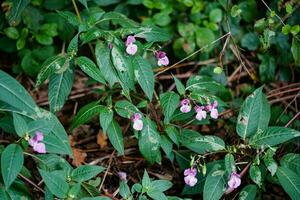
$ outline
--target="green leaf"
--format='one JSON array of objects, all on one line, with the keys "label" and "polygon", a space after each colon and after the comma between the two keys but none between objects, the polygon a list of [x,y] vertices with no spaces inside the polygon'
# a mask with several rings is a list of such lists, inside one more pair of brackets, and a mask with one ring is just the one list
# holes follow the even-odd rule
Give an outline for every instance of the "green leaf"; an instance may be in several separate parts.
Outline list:
[{"label": "green leaf", "polygon": [[254,33],[252,32],[248,32],[250,33],[245,34],[242,39],[241,42],[242,47],[249,49],[247,50],[253,51],[255,50],[259,47],[260,43],[259,37]]},{"label": "green leaf", "polygon": [[300,154],[288,153],[289,154],[284,155],[282,159],[280,160],[280,164],[284,167],[286,167],[290,169],[295,172],[300,176]]},{"label": "green leaf", "polygon": [[179,95],[173,92],[167,92],[160,95],[160,101],[163,112],[165,117],[164,122],[165,123],[169,123],[171,119],[174,112],[178,106],[179,104],[180,99]]},{"label": "green leaf", "polygon": [[258,57],[261,61],[260,65],[259,66],[259,74],[262,82],[272,81],[273,80],[275,76],[276,62],[274,57],[269,54],[264,54],[266,55],[258,55]]},{"label": "green leaf", "polygon": [[239,200],[255,200],[255,199],[257,192],[257,187],[254,185],[250,184],[246,186],[242,189],[242,190],[239,195]]},{"label": "green leaf", "polygon": [[233,172],[237,171],[236,170],[235,162],[234,157],[232,154],[226,154],[225,159],[224,159],[226,171],[230,174]]},{"label": "green leaf", "polygon": [[187,80],[186,90],[193,91],[194,91],[197,93],[203,93],[204,91],[209,92],[213,94],[217,94],[222,93],[226,90],[225,87],[211,78],[206,76],[193,76]]},{"label": "green leaf", "polygon": [[13,78],[4,72],[0,70],[0,93],[1,93],[0,97],[0,101],[4,102],[11,106],[12,106],[20,111],[29,115],[31,115],[35,113],[38,108],[32,98],[22,86],[22,85]]},{"label": "green leaf", "polygon": [[110,124],[107,130],[107,134],[110,141],[113,146],[118,152],[119,154],[124,155],[124,145],[122,132],[121,128],[118,123],[114,120],[110,123]]},{"label": "green leaf", "polygon": [[74,73],[72,69],[68,68],[66,70],[60,73],[56,73],[50,76],[49,85],[48,95],[50,104],[50,111],[54,113],[58,111],[62,108],[70,93],[73,85],[74,75]]},{"label": "green leaf", "polygon": [[297,66],[300,66],[300,42],[295,38],[293,38],[292,42],[291,51],[294,59]]},{"label": "green leaf", "polygon": [[300,199],[300,176],[291,170],[285,167],[278,167],[277,173],[276,174],[280,183],[284,189],[289,195],[292,200],[296,200]]},{"label": "green leaf", "polygon": [[85,123],[92,119],[92,118],[100,113],[103,107],[101,104],[100,106],[98,101],[96,102],[92,102],[88,104],[81,108],[72,121],[72,123],[70,129],[72,130],[80,125]]},{"label": "green leaf", "polygon": [[16,40],[17,39],[21,36],[20,35],[18,31],[15,27],[9,27],[5,29],[4,28],[4,32],[8,38]]},{"label": "green leaf", "polygon": [[76,55],[78,50],[78,40],[79,34],[76,34],[70,42],[67,49],[67,53],[71,54],[72,55]]},{"label": "green leaf", "polygon": [[209,17],[210,21],[215,22],[221,22],[223,13],[222,14],[222,10],[218,8],[214,8],[216,9],[211,10],[209,14]]},{"label": "green leaf", "polygon": [[43,180],[48,188],[51,192],[51,193],[60,198],[66,198],[68,193],[69,187],[68,183],[63,179],[65,178],[58,174],[60,173],[54,173],[57,171],[54,171],[50,172],[39,169],[39,172],[43,179]]},{"label": "green leaf", "polygon": [[77,63],[82,70],[83,71],[88,75],[95,80],[100,82],[101,83],[105,84],[105,81],[103,76],[101,72],[98,67],[94,64],[94,62],[88,58],[83,56],[79,57],[76,60]]},{"label": "green leaf", "polygon": [[134,36],[137,37],[143,38],[148,42],[163,42],[167,41],[171,39],[171,35],[167,32],[160,28],[153,26],[151,27],[142,27],[140,28],[140,32],[139,32]]},{"label": "green leaf", "polygon": [[110,57],[110,49],[108,48],[108,44],[100,42],[97,42],[96,45],[95,49],[95,53],[97,64],[106,81],[108,82],[111,87],[112,85],[113,87],[114,83],[118,82],[118,78]]},{"label": "green leaf", "polygon": [[59,55],[58,56],[54,56],[47,59],[43,64],[41,68],[41,70],[38,75],[36,81],[36,86],[38,86],[42,84],[45,80],[49,78],[49,76],[53,74],[57,71],[58,71],[63,68],[66,64],[70,64],[69,63],[66,57]]},{"label": "green leaf", "polygon": [[103,132],[106,132],[113,119],[113,111],[112,109],[107,107],[103,107],[101,110],[99,117],[100,119],[100,124],[103,130]]},{"label": "green leaf", "polygon": [[17,114],[18,113],[13,113],[13,121],[15,130],[19,137],[23,137],[28,131],[29,130],[28,126],[26,122],[21,115]]},{"label": "green leaf", "polygon": [[57,9],[54,10],[57,10],[56,12],[69,23],[74,26],[75,26],[75,27],[80,25],[80,23],[77,16],[73,12],[67,11],[58,11]]},{"label": "green leaf", "polygon": [[231,9],[231,15],[232,17],[236,17],[240,15],[242,11],[239,7],[238,5],[233,5],[233,7]]},{"label": "green leaf", "polygon": [[226,171],[220,170],[213,170],[207,177],[204,186],[203,199],[206,200],[219,200],[222,196],[225,191],[226,188],[225,187],[226,183],[224,178],[225,172]]},{"label": "green leaf", "polygon": [[178,131],[175,127],[171,126],[167,126],[165,129],[166,132],[169,138],[178,146],[179,146],[179,141],[178,137],[179,135]]},{"label": "green leaf", "polygon": [[225,144],[223,140],[221,138],[214,136],[203,136],[198,133],[198,132],[186,129],[183,129],[181,134],[180,135],[180,141],[182,145],[191,150],[195,152],[200,154],[204,153],[208,151],[210,152],[213,151],[217,151],[221,150],[225,148]]},{"label": "green leaf", "polygon": [[38,33],[40,34],[36,34],[35,37],[38,43],[42,44],[43,45],[51,45],[53,42],[53,38],[50,36],[46,34]]},{"label": "green leaf", "polygon": [[153,94],[154,90],[154,76],[152,68],[150,64],[144,59],[140,56],[136,56],[133,61],[133,64],[135,67],[134,73],[137,80],[142,89],[149,99],[151,102]]},{"label": "green leaf", "polygon": [[270,172],[272,176],[274,176],[277,170],[278,166],[277,162],[274,160],[273,156],[275,155],[276,149],[270,148],[266,151],[266,152],[263,158],[265,164],[267,168]]},{"label": "green leaf", "polygon": [[137,27],[139,26],[138,23],[126,17],[125,15],[118,12],[108,12],[104,14],[103,18],[99,21],[96,23],[98,23],[110,20],[111,21],[123,27]]},{"label": "green leaf", "polygon": [[165,191],[171,188],[173,184],[171,184],[173,183],[167,180],[155,180],[151,182],[151,190],[156,191],[164,192]]},{"label": "green leaf", "polygon": [[25,8],[30,4],[30,0],[21,0],[23,1],[17,0],[13,0],[12,2],[12,6],[9,13],[8,17],[8,21],[11,26],[16,26],[21,20],[21,16]]},{"label": "green leaf", "polygon": [[249,173],[250,175],[250,177],[254,183],[255,183],[260,187],[261,187],[263,182],[262,178],[262,174],[260,168],[257,166],[252,164],[250,167]]},{"label": "green leaf", "polygon": [[133,114],[137,112],[140,112],[133,104],[128,101],[124,100],[120,100],[122,101],[117,101],[115,105],[115,109],[118,114],[122,117],[130,119]]},{"label": "green leaf", "polygon": [[144,170],[144,172],[142,180],[142,184],[143,188],[150,188],[151,184],[151,181],[149,176],[146,170]]},{"label": "green leaf", "polygon": [[168,200],[168,199],[163,192],[155,190],[149,190],[148,192],[147,190],[147,195],[151,197],[152,199],[157,200]]},{"label": "green leaf", "polygon": [[160,147],[160,141],[161,139],[159,134],[156,129],[154,122],[153,122],[148,118],[147,117],[144,121],[144,127],[142,130],[138,139],[139,148],[141,153],[150,164],[154,164],[155,162],[160,163],[161,158]]},{"label": "green leaf", "polygon": [[167,157],[172,161],[173,161],[174,157],[174,155],[172,151],[173,149],[173,144],[172,142],[167,136],[163,135],[161,137],[161,146]]},{"label": "green leaf", "polygon": [[257,133],[251,138],[250,137],[249,143],[250,145],[259,147],[260,146],[275,146],[282,143],[294,138],[300,136],[300,132],[297,131],[293,129],[283,127],[279,127],[273,126],[275,127],[270,127],[264,130],[265,131],[260,131]]},{"label": "green leaf", "polygon": [[175,82],[176,88],[178,92],[180,95],[184,95],[185,93],[185,87],[179,79],[172,75]]},{"label": "green leaf", "polygon": [[262,87],[261,87],[256,90],[249,96],[246,99],[242,105],[242,106],[239,113],[237,121],[236,130],[239,136],[244,140],[248,137],[252,136],[253,135],[259,131],[264,130],[267,128],[270,118],[270,106],[265,96],[262,92]]},{"label": "green leaf", "polygon": [[3,180],[6,187],[8,189],[13,182],[14,182],[22,168],[23,167],[24,159],[22,148],[20,146],[16,144],[11,144],[5,148],[1,155],[1,171]]},{"label": "green leaf", "polygon": [[198,27],[196,30],[196,42],[199,48],[204,48],[205,46],[205,50],[208,51],[212,50],[213,46],[208,47],[208,45],[209,45],[215,40],[215,36],[212,30],[208,29],[209,28]]},{"label": "green leaf", "polygon": [[86,181],[94,177],[98,174],[102,172],[104,169],[104,168],[100,166],[84,165],[85,166],[80,166],[72,171],[71,175],[71,179],[77,182],[81,182]]}]

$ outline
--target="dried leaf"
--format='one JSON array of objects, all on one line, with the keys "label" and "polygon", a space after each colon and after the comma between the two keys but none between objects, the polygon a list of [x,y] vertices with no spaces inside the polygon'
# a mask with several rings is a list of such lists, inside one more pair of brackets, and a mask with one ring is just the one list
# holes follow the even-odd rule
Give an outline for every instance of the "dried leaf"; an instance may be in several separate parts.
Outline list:
[{"label": "dried leaf", "polygon": [[97,136],[97,143],[100,147],[100,149],[105,149],[103,148],[107,147],[107,140],[108,138],[100,129]]}]

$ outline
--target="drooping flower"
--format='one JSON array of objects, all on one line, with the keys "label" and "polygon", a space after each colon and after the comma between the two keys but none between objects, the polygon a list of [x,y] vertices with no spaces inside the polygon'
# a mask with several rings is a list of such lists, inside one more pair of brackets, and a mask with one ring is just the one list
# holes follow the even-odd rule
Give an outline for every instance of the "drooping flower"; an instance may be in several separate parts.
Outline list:
[{"label": "drooping flower", "polygon": [[136,44],[133,43],[137,41],[136,40],[135,37],[130,35],[130,36],[127,37],[125,44],[126,48],[126,52],[130,55],[132,55],[136,54],[138,48]]},{"label": "drooping flower", "polygon": [[194,187],[192,186],[196,185],[197,181],[197,177],[196,179],[197,172],[196,168],[187,168],[189,169],[185,169],[184,172],[184,177],[185,175],[184,179],[185,183],[191,187]]},{"label": "drooping flower", "polygon": [[133,129],[137,130],[138,131],[142,130],[143,128],[143,121],[141,120],[142,116],[140,113],[134,113],[131,118],[131,119],[133,122]]},{"label": "drooping flower", "polygon": [[188,99],[183,99],[180,104],[181,104],[180,111],[184,113],[187,113],[191,111],[191,109],[190,100]]},{"label": "drooping flower", "polygon": [[198,106],[198,105],[194,107],[195,110],[197,114],[196,115],[196,119],[200,121],[203,119],[206,119],[207,114],[205,110],[204,111],[204,106]]},{"label": "drooping flower", "polygon": [[39,153],[46,153],[46,148],[44,143],[42,143],[42,142],[44,138],[43,133],[38,131],[37,131],[33,137],[29,139],[29,145],[33,147],[33,150]]},{"label": "drooping flower", "polygon": [[228,179],[228,184],[229,188],[234,189],[235,189],[240,186],[241,182],[241,178],[240,175],[235,172],[232,172],[229,181]]},{"label": "drooping flower", "polygon": [[125,181],[127,180],[127,174],[124,172],[121,171],[117,173],[117,174],[120,179],[120,180]]},{"label": "drooping flower", "polygon": [[215,101],[214,102],[206,106],[206,110],[211,112],[210,113],[211,118],[216,119],[217,119],[219,114],[217,109],[218,103],[219,102]]},{"label": "drooping flower", "polygon": [[157,59],[157,62],[158,66],[167,66],[169,64],[169,60],[167,56],[166,57],[166,53],[162,51],[157,51],[155,55]]}]

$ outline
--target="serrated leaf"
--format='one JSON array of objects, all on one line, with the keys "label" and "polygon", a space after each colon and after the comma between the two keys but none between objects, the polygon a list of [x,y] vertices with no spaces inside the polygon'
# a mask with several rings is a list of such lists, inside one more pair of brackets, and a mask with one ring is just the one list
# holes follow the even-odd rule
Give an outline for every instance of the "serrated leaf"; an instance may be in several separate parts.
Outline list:
[{"label": "serrated leaf", "polygon": [[[90,42],[96,39],[100,38],[104,38],[106,37],[108,33],[105,31],[101,29],[97,28],[91,28],[89,29],[85,32],[80,35],[80,38],[83,44],[89,43]],[[97,42],[99,42],[98,40]]]},{"label": "serrated leaf", "polygon": [[100,124],[103,130],[103,132],[106,132],[108,127],[109,127],[109,126],[113,119],[113,111],[112,109],[107,107],[103,107],[99,116],[100,120]]},{"label": "serrated leaf", "polygon": [[57,55],[59,56],[54,56],[47,59],[42,65],[41,70],[37,76],[36,82],[36,86],[38,86],[42,84],[45,80],[49,78],[49,76],[53,74],[57,71],[65,67],[63,66],[68,63],[68,61],[66,57],[61,55]]},{"label": "serrated leaf", "polygon": [[257,166],[253,164],[250,166],[249,175],[250,173],[250,177],[254,183],[255,183],[260,187],[261,187],[263,182],[262,178],[262,174],[260,168]]},{"label": "serrated leaf", "polygon": [[230,174],[233,172],[237,171],[236,170],[235,162],[234,157],[232,154],[226,154],[225,159],[224,159],[226,171]]},{"label": "serrated leaf", "polygon": [[136,56],[133,61],[133,64],[135,68],[134,73],[137,80],[142,89],[149,99],[151,102],[153,94],[154,90],[154,76],[152,68],[150,64],[140,56]]},{"label": "serrated leaf", "polygon": [[57,173],[53,173],[56,171],[50,172],[39,169],[39,172],[43,179],[43,180],[48,188],[51,192],[51,193],[60,198],[66,198],[68,193],[69,187],[68,183],[64,180],[64,178]]},{"label": "serrated leaf", "polygon": [[76,60],[77,63],[82,70],[83,71],[89,76],[95,80],[100,82],[101,83],[105,84],[105,81],[103,76],[101,72],[98,67],[97,67],[93,61],[86,57],[82,56],[80,58],[79,56]]},{"label": "serrated leaf", "polygon": [[165,191],[171,188],[173,184],[171,184],[173,183],[167,180],[155,180],[151,182],[151,190],[156,191],[164,192]]},{"label": "serrated leaf", "polygon": [[80,25],[80,23],[77,16],[72,12],[68,11],[57,11],[57,13],[69,23],[74,26],[75,26],[75,27]]},{"label": "serrated leaf", "polygon": [[23,87],[22,85],[13,78],[6,73],[0,70],[0,93],[1,93],[0,97],[0,101],[4,102],[11,106],[12,106],[25,114],[30,115],[34,114],[38,108],[32,98]]},{"label": "serrated leaf", "polygon": [[255,134],[254,136],[250,138],[249,143],[250,145],[259,147],[260,146],[275,146],[282,143],[294,138],[300,136],[300,132],[297,131],[293,129],[283,127],[279,127],[273,126],[275,127],[270,127],[266,129]]},{"label": "serrated leaf", "polygon": [[263,158],[265,164],[267,168],[270,172],[272,176],[274,176],[277,170],[278,166],[277,162],[274,160],[273,156],[275,155],[276,149],[275,150],[271,148],[269,148],[266,152],[266,153]]},{"label": "serrated leaf", "polygon": [[71,179],[75,181],[80,182],[86,181],[94,177],[98,174],[102,172],[104,169],[104,168],[100,166],[84,165],[85,166],[80,166],[72,171],[71,175]]},{"label": "serrated leaf", "polygon": [[108,12],[104,14],[103,18],[99,21],[97,23],[103,22],[108,20],[119,25],[123,27],[137,27],[139,26],[138,23],[126,17],[125,15],[118,12]]},{"label": "serrated leaf", "polygon": [[71,54],[72,55],[76,55],[78,50],[78,40],[79,34],[76,34],[70,42],[67,49],[67,53]]},{"label": "serrated leaf", "polygon": [[171,39],[171,34],[168,33],[160,28],[154,26],[150,27],[141,27],[139,32],[135,34],[135,38],[136,37],[144,38],[147,42],[162,42],[167,41]]},{"label": "serrated leaf", "polygon": [[95,53],[97,64],[106,81],[108,82],[111,87],[112,85],[113,87],[114,83],[118,82],[118,78],[110,57],[110,49],[108,48],[108,44],[106,44],[101,42],[97,42],[96,45],[95,49]]},{"label": "serrated leaf", "polygon": [[175,127],[171,126],[167,126],[165,129],[166,132],[169,138],[178,146],[179,146],[179,142],[178,135],[179,135],[178,131]]},{"label": "serrated leaf", "polygon": [[130,119],[133,114],[139,112],[140,112],[133,104],[128,101],[124,100],[123,100],[116,102],[115,107],[116,112],[122,117]]},{"label": "serrated leaf", "polygon": [[26,133],[27,133],[29,128],[28,127],[28,126],[26,122],[21,115],[17,114],[18,113],[13,113],[13,121],[15,130],[19,137],[23,137],[25,134]]},{"label": "serrated leaf", "polygon": [[289,153],[289,154],[284,155],[282,159],[280,160],[280,164],[283,166],[288,168],[295,172],[300,176],[300,154]]},{"label": "serrated leaf", "polygon": [[173,78],[175,82],[176,88],[178,92],[180,95],[184,95],[185,93],[185,87],[179,79],[174,76],[173,77]]},{"label": "serrated leaf", "polygon": [[173,144],[172,142],[167,136],[163,135],[161,137],[161,146],[162,148],[169,160],[173,161],[174,157],[174,155],[172,151],[173,149]]},{"label": "serrated leaf", "polygon": [[225,191],[226,188],[225,187],[226,183],[224,178],[225,172],[226,171],[220,170],[213,170],[207,177],[204,186],[203,199],[206,200],[219,200],[222,196]]},{"label": "serrated leaf", "polygon": [[107,130],[107,134],[110,141],[113,146],[118,152],[119,154],[123,155],[124,153],[124,144],[123,139],[122,130],[118,123],[114,120],[110,123],[110,124]]},{"label": "serrated leaf", "polygon": [[171,119],[174,112],[179,104],[180,97],[179,96],[179,95],[173,92],[167,92],[160,95],[160,103],[165,117],[164,122],[165,123],[169,123]]},{"label": "serrated leaf", "polygon": [[270,118],[270,106],[265,96],[262,92],[262,87],[261,87],[256,90],[249,96],[246,99],[242,105],[242,106],[239,113],[237,121],[236,130],[239,136],[244,140],[249,137],[250,137],[259,131],[264,130],[267,128]]},{"label": "serrated leaf", "polygon": [[255,200],[255,199],[257,192],[257,187],[254,185],[250,184],[250,185],[245,186],[242,190],[239,195],[239,200]]},{"label": "serrated leaf", "polygon": [[148,118],[147,117],[144,121],[144,127],[142,130],[138,139],[139,148],[141,153],[150,164],[154,164],[156,162],[160,163],[161,158],[160,147],[160,141],[161,139],[159,134],[156,129],[155,124]]},{"label": "serrated leaf", "polygon": [[296,200],[300,199],[300,176],[291,170],[285,167],[278,167],[277,173],[276,174],[280,183],[284,189],[289,195],[292,200]]},{"label": "serrated leaf", "polygon": [[8,189],[17,177],[23,166],[24,160],[23,152],[21,147],[19,145],[15,144],[11,144],[5,148],[1,155],[1,171],[3,180],[6,187]]},{"label": "serrated leaf", "polygon": [[100,103],[98,101],[96,102],[92,102],[86,105],[79,110],[79,111],[76,115],[72,122],[70,129],[72,130],[80,125],[85,123],[89,121],[92,118],[100,113],[103,106],[98,104]]},{"label": "serrated leaf", "polygon": [[192,77],[188,79],[186,86],[186,90],[193,91],[200,93],[204,91],[210,92],[211,93],[216,94],[221,93],[226,91],[225,87],[211,78],[206,76],[192,76]]},{"label": "serrated leaf", "polygon": [[74,73],[72,69],[68,68],[63,72],[59,73],[56,73],[50,76],[49,85],[48,95],[50,104],[50,111],[54,113],[58,111],[62,108],[70,93],[73,85],[74,75]]},{"label": "serrated leaf", "polygon": [[55,125],[48,120],[46,119],[38,119],[33,121],[32,121],[28,123],[28,131],[29,135],[35,135],[33,134],[37,131],[43,132],[41,133],[47,134],[51,132],[54,126]]}]

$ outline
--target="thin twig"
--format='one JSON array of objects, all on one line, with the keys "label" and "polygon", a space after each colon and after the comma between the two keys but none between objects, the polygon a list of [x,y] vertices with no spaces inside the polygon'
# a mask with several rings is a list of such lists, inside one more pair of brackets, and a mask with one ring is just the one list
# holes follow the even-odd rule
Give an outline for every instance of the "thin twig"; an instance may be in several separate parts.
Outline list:
[{"label": "thin twig", "polygon": [[99,187],[99,191],[101,191],[101,190],[106,178],[111,165],[114,153],[115,153],[115,149],[110,156],[109,161],[109,163],[104,175],[103,179]]},{"label": "thin twig", "polygon": [[19,176],[27,182],[33,186],[40,191],[40,192],[45,193],[45,191],[33,182],[29,179],[24,176],[20,173]]},{"label": "thin twig", "polygon": [[300,116],[300,110],[289,122],[285,125],[286,129],[289,125],[290,127],[290,124]]}]

